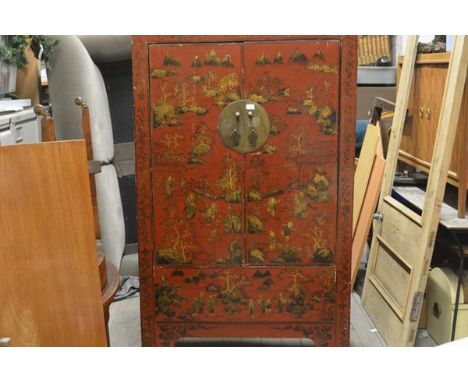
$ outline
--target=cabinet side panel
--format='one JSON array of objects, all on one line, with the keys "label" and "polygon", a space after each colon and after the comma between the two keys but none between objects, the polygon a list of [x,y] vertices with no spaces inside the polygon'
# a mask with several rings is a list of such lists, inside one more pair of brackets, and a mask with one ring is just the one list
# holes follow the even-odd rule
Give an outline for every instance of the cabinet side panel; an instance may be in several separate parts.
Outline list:
[{"label": "cabinet side panel", "polygon": [[340,101],[340,114],[339,119],[340,123],[338,131],[339,137],[338,212],[337,227],[337,252],[336,256],[337,276],[336,284],[337,288],[336,294],[337,298],[336,323],[336,346],[349,346],[350,296],[350,265],[352,238],[351,232],[352,226],[353,186],[354,162],[355,122],[356,70],[357,72],[356,55],[357,49],[355,35],[342,38]]},{"label": "cabinet side panel", "polygon": [[150,149],[151,135],[149,102],[148,63],[148,47],[143,37],[136,36],[132,38],[132,50],[134,97],[134,119],[136,166],[137,192],[138,233],[139,251],[139,268],[141,295],[140,296],[142,341],[143,346],[149,346],[154,345],[154,322],[153,318],[154,310],[153,267],[152,214],[151,204],[152,196],[151,173],[151,153]]}]

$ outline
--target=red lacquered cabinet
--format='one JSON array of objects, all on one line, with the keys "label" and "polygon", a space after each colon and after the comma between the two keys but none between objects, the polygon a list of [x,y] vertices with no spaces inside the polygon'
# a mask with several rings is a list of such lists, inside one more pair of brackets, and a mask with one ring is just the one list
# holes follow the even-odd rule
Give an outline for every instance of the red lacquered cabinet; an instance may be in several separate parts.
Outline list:
[{"label": "red lacquered cabinet", "polygon": [[[332,36],[137,36],[132,38],[135,114],[136,166],[140,270],[142,339],[143,345],[169,346],[182,337],[246,337],[311,338],[317,346],[345,346],[349,343],[350,265],[356,73],[356,41],[354,37]],[[260,119],[260,110],[268,118]]]}]

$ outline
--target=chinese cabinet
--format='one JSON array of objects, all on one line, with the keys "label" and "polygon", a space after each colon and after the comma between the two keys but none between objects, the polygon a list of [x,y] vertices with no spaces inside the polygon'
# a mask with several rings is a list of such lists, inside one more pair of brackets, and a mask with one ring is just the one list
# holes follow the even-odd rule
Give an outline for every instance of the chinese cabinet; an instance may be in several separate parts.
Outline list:
[{"label": "chinese cabinet", "polygon": [[355,108],[356,45],[354,37],[324,36],[137,36],[133,38],[136,162],[141,298],[142,345],[171,346],[182,337],[227,337],[310,338],[317,346],[343,346],[349,342],[350,264]]}]

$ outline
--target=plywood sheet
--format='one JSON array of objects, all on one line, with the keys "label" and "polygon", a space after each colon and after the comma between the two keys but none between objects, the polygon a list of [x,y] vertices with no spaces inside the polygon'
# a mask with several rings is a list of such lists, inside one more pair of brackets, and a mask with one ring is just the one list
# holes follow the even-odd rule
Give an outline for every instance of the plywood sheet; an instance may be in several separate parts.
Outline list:
[{"label": "plywood sheet", "polygon": [[0,171],[2,178],[0,185],[0,266],[2,272],[0,287],[0,337],[11,337],[13,346],[106,346],[106,338],[93,227],[93,220],[84,141],[68,141],[0,147]]}]

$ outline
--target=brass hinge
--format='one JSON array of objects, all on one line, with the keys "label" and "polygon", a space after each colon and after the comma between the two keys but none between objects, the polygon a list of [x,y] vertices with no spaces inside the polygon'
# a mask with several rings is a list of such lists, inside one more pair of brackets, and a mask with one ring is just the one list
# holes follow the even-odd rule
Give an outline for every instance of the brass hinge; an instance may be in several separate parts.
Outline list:
[{"label": "brass hinge", "polygon": [[419,317],[420,308],[423,301],[424,296],[424,292],[416,292],[414,296],[411,310],[410,315],[410,321],[415,322],[413,321],[418,321]]}]

